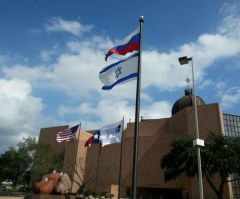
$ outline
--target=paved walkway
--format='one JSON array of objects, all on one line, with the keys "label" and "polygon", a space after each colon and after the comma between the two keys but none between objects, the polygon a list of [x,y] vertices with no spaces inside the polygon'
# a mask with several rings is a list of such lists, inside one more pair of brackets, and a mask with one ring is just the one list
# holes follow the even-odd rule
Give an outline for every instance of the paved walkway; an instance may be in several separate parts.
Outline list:
[{"label": "paved walkway", "polygon": [[26,193],[16,192],[7,192],[3,191],[5,192],[0,192],[0,199],[23,199],[25,194]]}]

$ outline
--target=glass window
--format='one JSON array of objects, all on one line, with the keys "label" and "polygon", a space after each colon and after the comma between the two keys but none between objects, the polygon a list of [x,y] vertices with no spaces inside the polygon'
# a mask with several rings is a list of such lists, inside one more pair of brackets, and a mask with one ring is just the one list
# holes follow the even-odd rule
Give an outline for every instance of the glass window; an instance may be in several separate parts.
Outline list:
[{"label": "glass window", "polygon": [[[240,116],[235,116],[227,114],[223,114],[224,123],[225,135],[232,136],[236,137],[236,136],[240,137]],[[233,191],[234,199],[240,199],[240,180],[237,180],[232,182],[232,187]],[[232,173],[231,178],[238,178],[237,174],[233,174]]]}]

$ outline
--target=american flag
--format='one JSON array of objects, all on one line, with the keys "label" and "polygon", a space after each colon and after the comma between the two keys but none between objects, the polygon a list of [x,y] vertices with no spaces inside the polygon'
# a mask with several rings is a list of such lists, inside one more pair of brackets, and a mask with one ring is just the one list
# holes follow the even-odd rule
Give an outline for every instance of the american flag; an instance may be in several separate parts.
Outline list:
[{"label": "american flag", "polygon": [[57,133],[56,140],[56,141],[60,143],[62,142],[66,142],[71,141],[75,139],[76,139],[76,133],[78,129],[79,125],[75,125],[77,126],[74,126],[61,132]]}]

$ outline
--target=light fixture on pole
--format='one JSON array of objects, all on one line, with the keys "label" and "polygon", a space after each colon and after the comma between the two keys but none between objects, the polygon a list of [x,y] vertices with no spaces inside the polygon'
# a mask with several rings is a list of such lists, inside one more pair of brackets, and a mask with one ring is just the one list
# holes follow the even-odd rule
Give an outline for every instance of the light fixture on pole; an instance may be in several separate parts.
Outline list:
[{"label": "light fixture on pole", "polygon": [[199,137],[199,129],[198,120],[197,105],[196,94],[194,78],[194,74],[193,61],[192,57],[189,58],[186,56],[179,58],[179,62],[181,65],[188,64],[190,60],[191,61],[192,73],[192,82],[194,102],[195,123],[195,128],[196,138],[193,142],[193,146],[196,146],[197,148],[197,152],[198,170],[199,188],[199,197],[200,199],[204,199],[203,192],[202,172],[201,163],[201,154],[200,147],[203,147],[204,145],[204,140],[201,140]]}]

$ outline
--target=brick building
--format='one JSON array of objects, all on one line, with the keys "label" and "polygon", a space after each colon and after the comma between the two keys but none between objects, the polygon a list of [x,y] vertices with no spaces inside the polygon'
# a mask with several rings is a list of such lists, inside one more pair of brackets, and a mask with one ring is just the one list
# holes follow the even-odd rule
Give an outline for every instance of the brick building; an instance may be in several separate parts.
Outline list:
[{"label": "brick building", "polygon": [[[171,143],[176,137],[189,135],[195,138],[195,129],[193,103],[193,96],[191,90],[187,89],[184,96],[175,102],[172,109],[172,116],[168,118],[152,119],[144,119],[140,120],[138,162],[138,170],[137,185],[138,195],[144,198],[151,198],[182,199],[186,198],[190,199],[194,199],[198,198],[198,178],[189,178],[183,175],[173,181],[165,183],[164,178],[164,172],[160,166],[161,157],[169,152]],[[81,132],[79,142],[78,155],[84,162],[84,167],[95,168],[88,174],[94,178],[98,174],[97,187],[95,181],[87,185],[87,189],[96,190],[99,192],[107,191],[112,193],[117,197],[119,174],[119,164],[121,144],[115,144],[107,145],[101,148],[101,155],[99,156],[99,145],[94,145],[87,149],[83,146],[85,142],[92,134],[88,132]],[[236,136],[240,135],[240,117],[222,113],[221,109],[218,103],[206,104],[202,98],[197,97],[197,102],[200,137],[205,140],[209,132],[215,132],[223,134],[226,132],[227,135]],[[123,133],[122,151],[121,190],[121,197],[129,196],[131,187],[132,158],[134,123],[128,123],[126,128]],[[224,189],[224,198],[238,198],[239,190],[239,183],[233,185],[229,183]],[[66,154],[63,163],[63,167],[67,172],[67,158],[74,160],[74,145],[77,142],[67,143],[64,149]],[[56,141],[52,139],[58,132],[53,133],[50,128],[41,130],[40,137],[42,141],[49,140],[53,143]],[[207,182],[203,178],[204,194],[205,198],[212,199],[216,197]],[[51,133],[55,135],[46,139],[42,134],[49,134]],[[72,192],[77,190],[77,185],[74,185]],[[97,171],[97,169],[98,157],[99,157],[99,166]],[[219,181],[217,175],[215,181]]]}]

